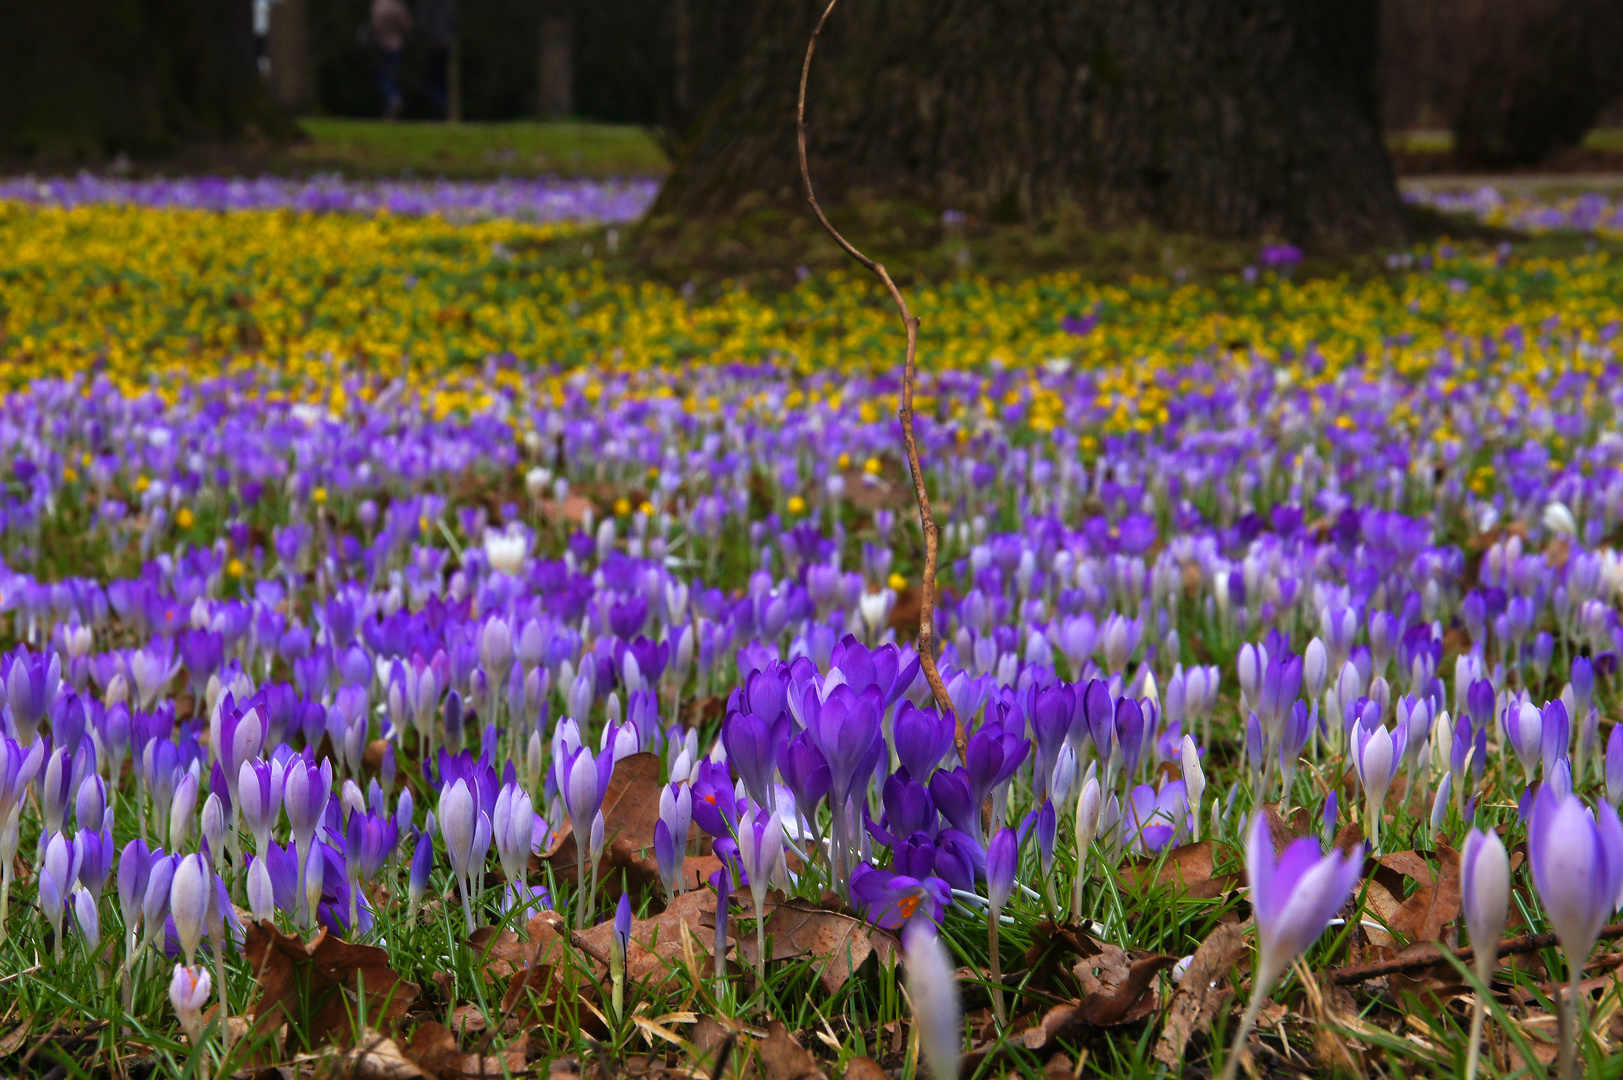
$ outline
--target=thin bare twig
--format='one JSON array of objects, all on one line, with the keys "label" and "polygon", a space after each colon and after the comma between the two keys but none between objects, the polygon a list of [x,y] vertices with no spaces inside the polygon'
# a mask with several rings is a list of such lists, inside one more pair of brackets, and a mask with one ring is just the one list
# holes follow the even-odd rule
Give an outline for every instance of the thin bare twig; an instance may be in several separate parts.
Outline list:
[{"label": "thin bare twig", "polygon": [[805,106],[810,67],[819,35],[839,0],[830,0],[813,30],[804,59],[798,97],[797,116],[798,160],[809,203],[822,226],[838,245],[882,281],[901,317],[906,333],[906,352],[899,416],[923,534],[925,553],[921,584],[920,622],[917,642],[920,664],[939,709],[956,720],[954,740],[960,759],[967,762],[967,738],[963,719],[957,716],[935,661],[933,641],[933,614],[938,553],[938,529],[933,518],[914,433],[914,392],[917,356],[918,319],[911,312],[902,293],[883,265],[858,250],[831,224],[816,197],[808,167]]},{"label": "thin bare twig", "polygon": [[[1446,951],[1433,947],[1415,954],[1367,964],[1348,966],[1334,969],[1329,973],[1331,982],[1337,985],[1352,985],[1388,975],[1424,969],[1443,962],[1448,953],[1466,963],[1474,959],[1474,950],[1468,946]],[[1502,941],[1495,952],[1499,956],[1519,955],[1559,946],[1559,938],[1552,932],[1523,935]],[[1623,923],[1614,923],[1603,927],[1597,938],[1602,941],[1623,937]]]}]

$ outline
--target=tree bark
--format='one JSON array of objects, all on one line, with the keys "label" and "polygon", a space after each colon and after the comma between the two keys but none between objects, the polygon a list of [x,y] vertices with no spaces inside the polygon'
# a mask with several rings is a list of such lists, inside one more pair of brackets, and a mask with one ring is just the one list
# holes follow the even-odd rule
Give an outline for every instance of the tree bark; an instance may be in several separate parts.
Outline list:
[{"label": "tree bark", "polygon": [[1535,164],[1557,151],[1578,145],[1603,111],[1623,92],[1623,63],[1616,54],[1623,39],[1623,0],[1456,0],[1456,38],[1463,61],[1452,124],[1456,156],[1465,163],[1492,166]]},{"label": "tree bark", "polygon": [[256,67],[250,0],[0,0],[0,102],[0,154],[57,160],[95,158],[121,151],[137,152],[167,149],[182,141],[230,139],[254,125],[269,135],[286,131],[286,121],[272,106]]},{"label": "tree bark", "polygon": [[544,11],[539,24],[538,75],[538,113],[543,120],[567,119],[574,113],[573,92],[572,29],[568,13],[558,5],[552,10]]},{"label": "tree bark", "polygon": [[[1401,242],[1403,230],[1393,175],[1378,129],[1373,82],[1377,22],[1373,0],[844,0],[818,47],[806,103],[811,170],[825,204],[867,197],[914,201],[1006,220],[1076,207],[1101,227],[1146,221],[1174,230],[1234,237],[1279,236],[1322,250]],[[760,0],[741,67],[704,119],[658,199],[654,215],[725,216],[763,200],[786,204],[802,199],[794,154],[795,96],[807,37],[826,0]]]},{"label": "tree bark", "polygon": [[308,112],[315,104],[314,83],[306,0],[276,0],[271,6],[267,47],[270,61],[270,79],[272,96],[278,105],[294,114]]}]

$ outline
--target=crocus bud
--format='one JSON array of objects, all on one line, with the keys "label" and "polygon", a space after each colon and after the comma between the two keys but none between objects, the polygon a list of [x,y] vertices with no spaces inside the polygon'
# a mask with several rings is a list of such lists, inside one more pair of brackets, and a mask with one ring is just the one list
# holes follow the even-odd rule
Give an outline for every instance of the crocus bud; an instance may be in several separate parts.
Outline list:
[{"label": "crocus bud", "polygon": [[1461,856],[1461,886],[1462,908],[1474,952],[1479,977],[1486,984],[1494,968],[1499,939],[1505,925],[1510,893],[1510,871],[1507,854],[1497,834],[1473,829],[1467,837]]},{"label": "crocus bud", "polygon": [[224,805],[218,793],[211,793],[205,803],[201,817],[202,833],[211,854],[217,854],[223,851],[226,829]]},{"label": "crocus bud", "polygon": [[933,921],[910,920],[904,932],[906,984],[921,1054],[933,1080],[957,1080],[962,1030],[961,1007],[954,966],[946,949],[940,941]]},{"label": "crocus bud", "polygon": [[1193,838],[1197,843],[1200,838],[1200,810],[1206,783],[1206,778],[1201,765],[1198,749],[1191,735],[1184,735],[1180,745],[1180,752],[1183,778],[1185,782],[1188,801],[1194,831]]},{"label": "crocus bud", "polygon": [[1452,787],[1452,773],[1444,773],[1440,779],[1434,799],[1429,821],[1431,832],[1434,837],[1439,833],[1446,819],[1447,809]]},{"label": "crocus bud", "polygon": [[408,886],[409,909],[408,918],[415,919],[422,898],[427,888],[434,861],[433,844],[433,822],[430,814],[429,826],[418,837],[411,863]]},{"label": "crocus bud", "polygon": [[1310,700],[1318,700],[1324,692],[1328,677],[1328,654],[1324,644],[1320,638],[1316,636],[1309,641],[1304,651],[1302,663],[1303,686]]},{"label": "crocus bud", "polygon": [[529,796],[516,783],[503,786],[497,797],[492,825],[493,838],[504,875],[510,883],[516,884],[521,881],[527,870],[534,832],[534,814]]},{"label": "crocus bud", "polygon": [[1018,864],[1018,838],[1012,829],[1004,828],[994,836],[988,848],[986,870],[988,894],[993,912],[999,911],[1005,906],[1013,891]]},{"label": "crocus bud", "polygon": [[1594,816],[1575,795],[1558,796],[1546,785],[1539,790],[1529,819],[1528,854],[1535,884],[1549,920],[1566,953],[1569,964],[1581,966],[1593,948],[1601,927],[1615,906],[1623,880],[1623,829],[1616,810],[1603,802]]},{"label": "crocus bud", "polygon": [[325,871],[325,861],[322,844],[312,843],[304,862],[305,909],[313,923],[322,897]]},{"label": "crocus bud", "polygon": [[210,894],[213,888],[213,875],[202,855],[195,854],[183,858],[175,871],[171,887],[169,908],[183,952],[189,966],[195,963],[196,951],[206,930]]},{"label": "crocus bud", "polygon": [[1349,855],[1334,849],[1321,857],[1316,840],[1309,837],[1299,838],[1280,856],[1276,857],[1265,814],[1255,813],[1249,830],[1247,842],[1247,868],[1260,955],[1252,973],[1257,994],[1265,993],[1300,953],[1318,938],[1358,884],[1363,864],[1363,854]]},{"label": "crocus bud", "polygon": [[1614,724],[1608,737],[1605,759],[1605,779],[1607,799],[1615,809],[1623,802],[1623,724]]},{"label": "crocus bud", "polygon": [[632,926],[632,914],[628,894],[622,892],[618,903],[609,942],[610,950],[610,972],[612,983],[612,1000],[615,1016],[623,1015],[624,1004],[623,995],[627,954]]},{"label": "crocus bud", "polygon": [[101,939],[101,933],[98,908],[95,895],[89,889],[78,889],[73,893],[72,904],[75,925],[78,929],[87,955],[94,956]]},{"label": "crocus bud", "polygon": [[196,771],[187,771],[176,785],[170,806],[169,825],[169,847],[177,852],[185,845],[190,833],[191,824],[196,812],[196,803],[198,792],[198,777]]},{"label": "crocus bud", "polygon": [[212,987],[210,975],[204,967],[177,964],[170,985],[170,997],[183,1029],[194,1046],[201,1040],[204,1027],[202,1013],[210,997]]},{"label": "crocus bud", "polygon": [[266,858],[262,855],[253,859],[249,867],[247,885],[247,896],[250,908],[256,920],[261,921],[273,919],[275,909],[273,885]]},{"label": "crocus bud", "polygon": [[141,918],[143,901],[151,872],[151,855],[147,844],[139,839],[133,839],[127,844],[119,855],[117,874],[117,885],[121,910],[127,930],[132,940]]},{"label": "crocus bud", "polygon": [[1076,818],[1076,831],[1078,856],[1079,860],[1088,849],[1098,832],[1102,803],[1102,795],[1096,771],[1096,763],[1091,763],[1078,800]]}]

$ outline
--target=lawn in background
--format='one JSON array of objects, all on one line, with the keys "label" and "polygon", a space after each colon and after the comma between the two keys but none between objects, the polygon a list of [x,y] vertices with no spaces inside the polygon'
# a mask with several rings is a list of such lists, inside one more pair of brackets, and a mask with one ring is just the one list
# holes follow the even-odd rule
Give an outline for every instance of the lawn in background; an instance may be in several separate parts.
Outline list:
[{"label": "lawn in background", "polygon": [[669,162],[651,134],[639,127],[570,121],[545,123],[532,121],[481,123],[392,122],[312,117],[299,122],[310,140],[280,150],[272,161],[274,172],[338,171],[351,176],[396,176],[407,172],[423,176],[475,177],[536,175],[540,174],[596,177],[663,176]]}]

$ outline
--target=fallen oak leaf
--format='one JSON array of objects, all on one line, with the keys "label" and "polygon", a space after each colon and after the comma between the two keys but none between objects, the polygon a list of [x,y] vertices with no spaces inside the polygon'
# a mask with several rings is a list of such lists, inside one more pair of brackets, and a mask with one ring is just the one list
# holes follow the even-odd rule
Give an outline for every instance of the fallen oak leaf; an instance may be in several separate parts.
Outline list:
[{"label": "fallen oak leaf", "polygon": [[873,1058],[859,1055],[852,1058],[848,1063],[842,1080],[890,1080],[889,1075]]},{"label": "fallen oak leaf", "polygon": [[[617,870],[632,872],[641,882],[658,880],[657,863],[645,852],[652,847],[655,824],[658,819],[663,767],[658,757],[650,753],[639,753],[622,758],[616,763],[601,809],[604,820],[605,854],[599,868],[599,879],[606,887],[618,884]],[[578,850],[572,828],[567,822],[557,835],[552,847],[542,858],[558,880],[574,884],[578,875]]]},{"label": "fallen oak leaf", "polygon": [[247,924],[243,949],[261,988],[260,996],[249,1011],[257,1031],[270,1031],[286,1022],[314,1047],[332,1039],[342,1046],[354,1045],[352,1017],[356,1012],[357,999],[364,985],[365,1015],[387,1032],[405,1015],[420,988],[400,978],[388,965],[388,955],[385,949],[346,942],[323,929],[308,945],[299,937],[282,934],[268,921]]},{"label": "fallen oak leaf", "polygon": [[[769,908],[764,932],[770,943],[769,959],[773,961],[806,957],[821,958],[824,962],[818,966],[818,982],[830,994],[837,992],[870,957],[876,955],[885,961],[899,952],[899,942],[892,934],[858,918],[801,900],[788,900]],[[754,934],[740,932],[734,935],[740,955],[749,965],[757,964],[757,942]]]},{"label": "fallen oak leaf", "polygon": [[[661,981],[682,965],[684,957],[683,934],[696,940],[698,950],[706,957],[712,956],[714,943],[713,920],[708,934],[703,919],[707,915],[714,917],[717,896],[707,889],[682,893],[672,901],[662,913],[645,920],[633,920],[626,958],[626,978],[634,982],[647,982],[659,975]],[[614,930],[611,921],[573,934],[573,941],[606,971],[609,960],[609,942]]]},{"label": "fallen oak leaf", "polygon": [[1226,923],[1218,926],[1197,949],[1173,996],[1162,1032],[1154,1048],[1154,1056],[1165,1065],[1174,1066],[1181,1062],[1189,1040],[1194,1034],[1207,1030],[1226,1000],[1232,996],[1232,988],[1227,985],[1227,975],[1245,954],[1247,924]]},{"label": "fallen oak leaf", "polygon": [[1157,1004],[1154,986],[1156,975],[1177,963],[1177,957],[1155,954],[1134,959],[1125,980],[1114,987],[1086,996],[1081,1003],[1081,1020],[1098,1027],[1108,1027],[1136,1021],[1155,1009]]},{"label": "fallen oak leaf", "polygon": [[1213,899],[1231,890],[1238,883],[1238,875],[1215,875],[1212,848],[1208,841],[1201,841],[1175,847],[1163,856],[1143,860],[1121,869],[1123,882],[1136,891],[1149,887],[1160,889],[1176,889],[1190,899]]},{"label": "fallen oak leaf", "polygon": [[341,1076],[355,1080],[415,1080],[430,1075],[404,1054],[396,1041],[368,1027],[363,1033],[359,1045],[339,1058],[331,1052],[323,1054],[303,1054],[295,1058],[295,1065],[314,1065],[315,1075]]},{"label": "fallen oak leaf", "polygon": [[814,1056],[791,1034],[781,1020],[772,1020],[768,1027],[767,1037],[756,1044],[755,1054],[758,1067],[766,1080],[808,1080],[813,1077],[821,1080],[823,1074]]},{"label": "fallen oak leaf", "polygon": [[404,1052],[405,1056],[425,1074],[444,1080],[462,1080],[469,1077],[496,1077],[521,1072],[525,1069],[527,1056],[527,1036],[520,1035],[495,1055],[461,1052],[455,1033],[437,1021],[431,1021],[420,1026],[413,1034]]},{"label": "fallen oak leaf", "polygon": [[466,941],[483,965],[484,974],[493,981],[511,976],[514,972],[533,965],[555,965],[563,963],[567,958],[569,932],[562,916],[552,911],[542,911],[531,918],[526,927],[526,939],[521,939],[515,931],[486,926],[476,929]]}]

